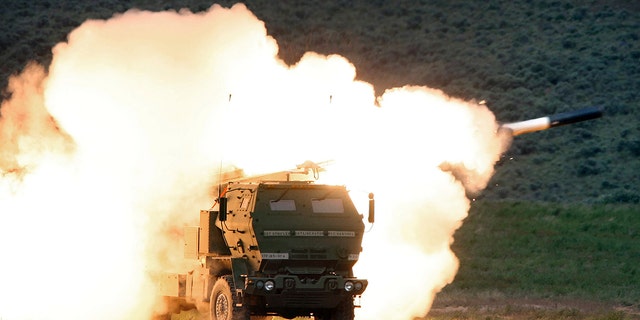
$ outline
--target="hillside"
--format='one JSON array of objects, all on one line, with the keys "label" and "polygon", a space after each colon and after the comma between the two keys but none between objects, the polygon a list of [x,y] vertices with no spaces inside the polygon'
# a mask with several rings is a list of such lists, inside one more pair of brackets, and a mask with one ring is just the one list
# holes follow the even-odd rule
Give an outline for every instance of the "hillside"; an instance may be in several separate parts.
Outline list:
[{"label": "hillside", "polygon": [[462,227],[457,231],[452,248],[460,260],[460,268],[454,281],[440,292],[429,315],[438,319],[640,319],[640,280],[638,276],[640,261],[640,217],[637,213],[640,205],[624,205],[536,204],[528,202],[480,202],[476,203]]},{"label": "hillside", "polygon": [[[634,1],[575,1],[571,0],[515,1],[396,1],[339,1],[303,2],[258,0],[245,3],[266,24],[268,32],[279,41],[281,58],[292,64],[306,51],[341,54],[356,65],[359,79],[372,83],[380,94],[387,88],[409,84],[434,87],[458,98],[485,100],[501,121],[509,122],[591,106],[599,106],[605,109],[605,117],[591,122],[518,137],[499,165],[490,186],[477,198],[592,203],[640,203],[640,133],[638,104],[640,81],[640,6]],[[47,65],[51,58],[50,48],[57,42],[64,41],[67,33],[87,19],[103,19],[132,8],[158,10],[188,8],[193,11],[206,10],[212,2],[195,0],[175,1],[128,1],[106,0],[93,3],[72,0],[59,2],[44,0],[26,2],[13,0],[0,2],[0,85],[4,88],[9,75],[18,72],[28,61],[35,60]],[[234,2],[220,1],[227,7]]]},{"label": "hillside", "polygon": [[[422,85],[440,89],[454,97],[485,102],[501,121],[510,122],[598,105],[604,110],[604,118],[517,137],[498,165],[488,188],[474,197],[469,215],[456,232],[451,247],[461,263],[455,280],[437,295],[429,319],[640,319],[640,230],[640,111],[638,107],[640,80],[640,3],[636,0],[561,0],[467,1],[457,0],[393,1],[367,0],[289,1],[247,0],[246,5],[264,22],[269,33],[279,42],[281,59],[292,65],[307,51],[344,55],[357,67],[357,77],[374,85],[378,95],[388,88],[406,85]],[[188,9],[195,12],[207,10],[214,2],[201,0],[33,0],[0,0],[0,88],[6,88],[8,78],[33,60],[47,66],[51,59],[51,48],[87,19],[104,19],[133,8],[156,11]],[[224,6],[231,6],[235,1],[218,1]],[[3,100],[11,94],[2,89]]]}]

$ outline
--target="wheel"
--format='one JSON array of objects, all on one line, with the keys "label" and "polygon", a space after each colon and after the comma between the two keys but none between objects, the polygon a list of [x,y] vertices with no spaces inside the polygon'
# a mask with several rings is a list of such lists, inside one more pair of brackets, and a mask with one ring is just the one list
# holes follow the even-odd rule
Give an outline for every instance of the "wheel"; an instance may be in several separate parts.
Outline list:
[{"label": "wheel", "polygon": [[354,311],[353,298],[349,297],[340,303],[336,308],[328,310],[314,317],[317,320],[353,320],[355,316]]},{"label": "wheel", "polygon": [[226,275],[219,278],[215,283],[211,292],[210,305],[210,320],[249,320],[250,318],[248,310],[243,307],[236,307],[240,302],[235,294],[235,288],[234,288],[232,276]]}]

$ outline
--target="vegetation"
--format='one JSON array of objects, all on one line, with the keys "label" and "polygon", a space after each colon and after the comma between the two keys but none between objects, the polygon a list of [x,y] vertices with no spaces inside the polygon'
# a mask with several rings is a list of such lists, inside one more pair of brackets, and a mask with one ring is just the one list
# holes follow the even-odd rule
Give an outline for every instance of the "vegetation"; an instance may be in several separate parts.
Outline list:
[{"label": "vegetation", "polygon": [[460,268],[455,280],[436,297],[434,312],[448,306],[465,306],[471,309],[456,311],[460,317],[478,318],[481,307],[491,307],[490,313],[529,316],[536,313],[546,319],[582,319],[588,316],[616,319],[632,318],[634,314],[640,319],[640,214],[640,205],[596,205],[538,204],[527,202],[476,202],[462,228],[456,232],[452,248],[460,260]]},{"label": "vegetation", "polygon": [[556,296],[595,297],[601,300],[614,300],[627,297],[628,303],[640,301],[640,223],[639,206],[614,206],[548,205],[514,202],[510,203],[484,203],[475,207],[462,229],[458,234],[453,249],[460,252],[462,266],[455,285],[461,287],[493,287],[502,289],[508,293],[516,294],[521,290],[543,296]]},{"label": "vegetation", "polygon": [[[605,117],[595,121],[518,137],[500,165],[492,182],[481,197],[496,200],[524,200],[596,203],[640,203],[640,129],[639,122],[640,52],[640,5],[634,0],[599,0],[483,1],[443,0],[417,1],[283,1],[247,0],[246,4],[266,25],[268,32],[279,41],[281,58],[292,64],[306,51],[342,54],[356,65],[359,78],[374,84],[379,94],[387,88],[409,84],[424,85],[440,89],[453,96],[468,99],[485,100],[501,121],[514,121],[596,105],[605,108]],[[0,1],[0,86],[4,88],[9,75],[22,69],[29,60],[38,60],[47,66],[51,58],[51,47],[87,19],[105,19],[129,9],[160,10],[188,8],[193,11],[204,11],[213,4],[208,0],[181,0],[23,1]],[[235,1],[217,1],[226,7],[232,5]]]}]

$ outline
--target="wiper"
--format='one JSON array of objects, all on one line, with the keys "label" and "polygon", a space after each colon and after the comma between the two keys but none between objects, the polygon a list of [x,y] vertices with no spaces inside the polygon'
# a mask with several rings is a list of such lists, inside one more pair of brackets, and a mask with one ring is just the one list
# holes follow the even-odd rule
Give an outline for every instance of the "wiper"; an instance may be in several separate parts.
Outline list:
[{"label": "wiper", "polygon": [[272,202],[279,202],[284,196],[285,195],[287,194],[290,189],[291,191],[291,188],[287,188],[277,199]]},{"label": "wiper", "polygon": [[335,191],[337,189],[330,189],[329,191],[320,198],[319,199],[315,199],[321,201],[326,199],[328,195],[329,195]]}]

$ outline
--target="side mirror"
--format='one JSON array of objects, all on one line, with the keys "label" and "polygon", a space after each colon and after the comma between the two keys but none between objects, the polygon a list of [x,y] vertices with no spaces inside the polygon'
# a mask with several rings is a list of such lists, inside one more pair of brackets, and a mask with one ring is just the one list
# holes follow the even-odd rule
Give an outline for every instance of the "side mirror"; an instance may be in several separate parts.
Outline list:
[{"label": "side mirror", "polygon": [[375,219],[375,204],[374,195],[373,193],[369,193],[369,203],[368,222],[370,223],[374,223]]},{"label": "side mirror", "polygon": [[227,198],[225,197],[221,197],[217,200],[219,200],[219,219],[222,223],[223,222],[227,220]]}]

